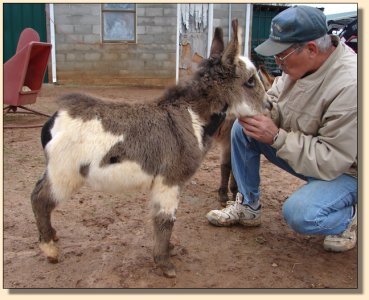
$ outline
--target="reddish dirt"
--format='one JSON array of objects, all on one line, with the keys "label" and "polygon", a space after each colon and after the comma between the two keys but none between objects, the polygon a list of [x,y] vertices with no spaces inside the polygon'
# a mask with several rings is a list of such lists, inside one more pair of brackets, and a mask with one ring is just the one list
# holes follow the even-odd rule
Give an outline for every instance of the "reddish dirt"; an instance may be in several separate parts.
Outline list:
[{"label": "reddish dirt", "polygon": [[[40,141],[40,128],[5,129],[3,141],[4,157],[3,251],[3,289],[20,288],[337,288],[354,289],[358,287],[358,249],[339,254],[327,253],[322,249],[323,236],[305,236],[295,233],[286,225],[281,212],[282,204],[289,195],[304,183],[262,159],[261,175],[262,179],[262,225],[257,228],[245,228],[241,226],[222,228],[211,226],[204,216],[208,211],[219,207],[216,191],[220,176],[218,146],[214,146],[196,174],[187,184],[182,192],[172,239],[176,247],[176,255],[172,257],[177,269],[177,277],[173,279],[163,277],[160,270],[154,266],[152,255],[152,229],[146,193],[114,195],[98,193],[84,188],[69,200],[59,205],[53,213],[52,221],[59,235],[60,262],[52,265],[41,255],[37,243],[38,235],[30,203],[30,194],[44,167],[45,160]],[[44,85],[36,104],[29,106],[51,114],[56,108],[55,97],[68,92],[80,91],[119,101],[148,101],[163,93],[160,89],[107,88],[97,87],[69,87]],[[21,114],[4,116],[4,125],[17,124],[40,124],[46,120],[42,117]]]}]

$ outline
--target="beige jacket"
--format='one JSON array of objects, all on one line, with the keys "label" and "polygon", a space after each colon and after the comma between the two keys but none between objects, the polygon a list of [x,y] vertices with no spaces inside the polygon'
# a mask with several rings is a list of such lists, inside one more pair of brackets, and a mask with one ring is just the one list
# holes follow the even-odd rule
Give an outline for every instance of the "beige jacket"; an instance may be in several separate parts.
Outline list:
[{"label": "beige jacket", "polygon": [[296,81],[292,81],[288,75],[284,74],[276,79],[272,87],[268,92],[273,105],[274,114],[278,116],[276,122],[280,129],[278,137],[272,146],[277,150],[277,156],[283,159],[298,173],[311,177],[327,180],[331,180],[344,173],[357,176],[357,89],[357,56],[348,46],[339,42],[337,37],[332,37],[337,47],[324,64],[314,73]]}]

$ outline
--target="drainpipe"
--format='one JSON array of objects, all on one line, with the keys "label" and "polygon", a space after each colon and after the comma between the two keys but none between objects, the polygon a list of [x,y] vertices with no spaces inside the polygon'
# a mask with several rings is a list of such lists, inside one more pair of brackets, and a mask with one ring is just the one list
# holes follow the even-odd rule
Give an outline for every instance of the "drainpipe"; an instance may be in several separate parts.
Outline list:
[{"label": "drainpipe", "polygon": [[176,84],[178,83],[179,79],[179,54],[180,40],[179,42],[180,36],[181,17],[181,4],[177,4],[177,27],[176,46]]},{"label": "drainpipe", "polygon": [[231,20],[232,16],[232,5],[230,2],[229,6],[228,23],[228,42],[232,41],[231,40],[231,38],[232,26],[231,28],[232,18]]},{"label": "drainpipe", "polygon": [[213,9],[214,5],[213,4],[209,4],[209,11],[208,15],[209,19],[208,24],[208,42],[207,53],[207,57],[211,56],[210,55],[211,46],[213,35]]},{"label": "drainpipe", "polygon": [[252,4],[246,4],[246,13],[245,18],[246,22],[245,29],[245,35],[244,52],[244,56],[249,57],[251,57],[251,50],[250,52],[251,44],[250,36],[251,30],[252,12]]},{"label": "drainpipe", "polygon": [[50,24],[50,36],[52,47],[51,52],[52,72],[52,82],[55,83],[57,82],[56,73],[56,52],[55,33],[54,14],[54,8],[53,4],[49,4],[49,8],[50,18],[49,22]]}]

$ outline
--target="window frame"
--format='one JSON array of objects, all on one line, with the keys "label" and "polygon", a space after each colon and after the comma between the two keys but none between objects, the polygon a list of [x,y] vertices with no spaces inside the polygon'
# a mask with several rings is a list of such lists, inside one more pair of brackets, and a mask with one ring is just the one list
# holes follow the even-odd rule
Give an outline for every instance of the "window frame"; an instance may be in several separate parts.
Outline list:
[{"label": "window frame", "polygon": [[[104,5],[110,3],[102,3],[101,6],[101,39],[102,43],[108,44],[110,43],[114,44],[118,43],[131,44],[136,44],[137,42],[137,4],[133,3],[126,3],[128,4],[132,4],[134,5],[134,9],[120,9],[104,8]],[[132,40],[106,40],[104,36],[104,13],[107,13],[105,12],[112,13],[128,13],[133,14],[134,22],[133,26],[134,32],[134,39]],[[114,4],[116,3],[111,3]]]}]

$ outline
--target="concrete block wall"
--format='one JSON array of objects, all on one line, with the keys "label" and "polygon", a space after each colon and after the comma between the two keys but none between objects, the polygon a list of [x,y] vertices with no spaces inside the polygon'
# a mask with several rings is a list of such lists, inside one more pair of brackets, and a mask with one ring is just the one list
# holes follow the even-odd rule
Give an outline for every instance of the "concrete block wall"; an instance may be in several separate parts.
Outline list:
[{"label": "concrete block wall", "polygon": [[137,16],[137,38],[136,43],[102,43],[101,30],[102,15],[101,4],[54,4],[56,43],[57,81],[62,84],[129,85],[134,86],[161,87],[175,83],[176,65],[176,32],[177,4],[137,4],[136,10]]}]

